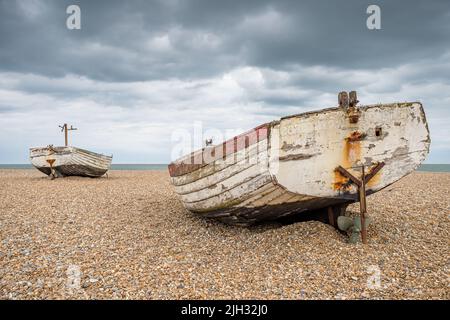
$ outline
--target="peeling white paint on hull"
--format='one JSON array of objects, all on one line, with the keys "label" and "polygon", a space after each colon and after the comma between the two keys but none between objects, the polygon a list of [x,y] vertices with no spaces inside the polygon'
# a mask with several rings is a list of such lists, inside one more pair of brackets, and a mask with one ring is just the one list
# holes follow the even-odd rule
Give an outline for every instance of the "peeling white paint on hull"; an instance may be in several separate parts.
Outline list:
[{"label": "peeling white paint on hull", "polygon": [[109,170],[113,156],[107,156],[71,146],[65,147],[57,147],[49,146],[47,147],[30,148],[30,160],[33,166],[45,174],[51,176],[75,176],[98,177],[102,176]]},{"label": "peeling white paint on hull", "polygon": [[357,200],[357,188],[335,169],[341,166],[356,177],[360,177],[360,166],[365,165],[366,172],[379,163],[385,163],[383,167],[366,185],[367,195],[376,192],[415,170],[424,160],[429,150],[430,140],[428,128],[422,105],[417,102],[362,106],[357,109],[333,108],[290,116],[265,124],[221,144],[194,152],[170,164],[169,169],[173,185],[187,209],[208,217],[214,217],[231,223],[246,224],[326,207],[344,205]]}]

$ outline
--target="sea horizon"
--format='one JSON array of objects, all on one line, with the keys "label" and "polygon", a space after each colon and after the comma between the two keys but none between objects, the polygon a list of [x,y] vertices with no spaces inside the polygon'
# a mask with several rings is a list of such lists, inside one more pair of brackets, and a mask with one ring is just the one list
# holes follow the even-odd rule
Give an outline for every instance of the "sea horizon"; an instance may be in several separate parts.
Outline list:
[{"label": "sea horizon", "polygon": [[[144,164],[138,163],[140,164],[126,163],[120,163],[116,164],[112,164],[110,170],[156,170],[160,171],[167,170],[168,164],[152,163]],[[423,164],[415,171],[430,172],[450,172],[450,164]],[[34,167],[30,164],[0,164],[0,169],[33,169]]]}]

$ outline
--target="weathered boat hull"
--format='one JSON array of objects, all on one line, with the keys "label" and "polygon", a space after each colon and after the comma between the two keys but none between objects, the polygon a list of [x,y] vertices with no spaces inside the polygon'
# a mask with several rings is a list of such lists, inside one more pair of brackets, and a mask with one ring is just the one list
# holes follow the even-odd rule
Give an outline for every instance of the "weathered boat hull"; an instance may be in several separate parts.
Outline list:
[{"label": "weathered boat hull", "polygon": [[415,170],[425,158],[429,149],[430,139],[426,120],[422,105],[417,102],[366,106],[360,107],[355,114],[349,115],[348,110],[338,107],[286,117],[266,124],[217,146],[205,148],[182,158],[170,164],[169,169],[173,185],[187,209],[206,217],[213,217],[234,224],[249,224],[262,220],[275,219],[321,208],[345,206],[357,200],[357,187],[349,183],[349,179],[336,170],[339,165],[359,178],[362,165],[369,170],[382,162],[384,166],[366,185],[367,194],[377,192]]},{"label": "weathered boat hull", "polygon": [[34,167],[45,174],[51,176],[74,176],[99,177],[103,175],[109,170],[113,156],[107,156],[82,149],[74,147],[57,147],[47,146],[49,147],[35,148],[30,148],[30,160]]}]

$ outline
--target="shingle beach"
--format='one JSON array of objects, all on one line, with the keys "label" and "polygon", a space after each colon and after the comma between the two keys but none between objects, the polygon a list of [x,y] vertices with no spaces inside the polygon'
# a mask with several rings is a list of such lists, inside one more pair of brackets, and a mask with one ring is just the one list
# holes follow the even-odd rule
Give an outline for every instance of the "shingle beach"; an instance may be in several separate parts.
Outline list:
[{"label": "shingle beach", "polygon": [[[109,176],[97,179],[73,177],[50,180],[36,170],[0,170],[0,299],[332,299],[449,299],[450,217],[450,174],[416,172],[368,198],[368,211],[373,221],[369,228],[369,245],[347,244],[347,238],[328,225],[313,221],[290,224],[268,223],[248,228],[230,226],[197,217],[185,210],[173,190],[166,171],[110,171]],[[349,206],[350,213],[358,213],[358,203]]]}]

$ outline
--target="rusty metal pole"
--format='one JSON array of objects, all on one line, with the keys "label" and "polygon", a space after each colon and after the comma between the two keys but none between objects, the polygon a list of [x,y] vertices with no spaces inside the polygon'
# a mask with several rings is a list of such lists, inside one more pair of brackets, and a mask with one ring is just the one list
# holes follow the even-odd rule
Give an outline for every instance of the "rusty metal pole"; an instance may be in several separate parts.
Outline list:
[{"label": "rusty metal pole", "polygon": [[365,180],[365,173],[364,164],[362,167],[361,184],[359,188],[358,189],[359,194],[360,210],[361,231],[361,235],[362,241],[365,245],[367,242],[367,232],[365,222],[366,206],[366,201]]},{"label": "rusty metal pole", "polygon": [[65,146],[68,146],[68,130],[66,122],[63,126],[65,135]]}]

